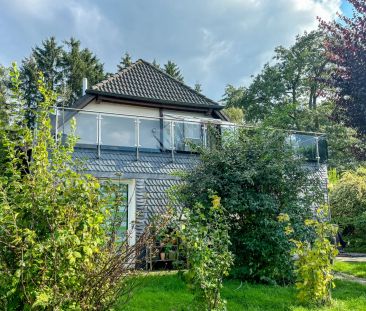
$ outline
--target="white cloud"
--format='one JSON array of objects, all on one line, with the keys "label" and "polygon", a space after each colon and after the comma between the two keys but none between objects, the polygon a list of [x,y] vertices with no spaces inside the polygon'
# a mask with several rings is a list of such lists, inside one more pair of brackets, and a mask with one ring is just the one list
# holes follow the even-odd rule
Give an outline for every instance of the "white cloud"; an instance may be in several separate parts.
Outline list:
[{"label": "white cloud", "polygon": [[156,59],[162,63],[169,59],[174,60],[181,68],[187,82],[192,84],[199,80],[202,84],[204,92],[215,99],[219,99],[227,83],[238,85],[244,82],[248,83],[251,75],[257,73],[266,61],[270,60],[275,46],[288,45],[294,42],[296,34],[315,29],[318,25],[317,16],[327,20],[333,18],[340,8],[341,0],[188,0],[181,1],[161,0],[122,1],[118,0],[65,0],[61,1],[49,0],[0,0],[0,40],[4,59],[15,59],[25,57],[29,52],[30,48],[48,36],[54,35],[61,40],[73,36],[80,39],[83,45],[96,52],[100,59],[105,62],[107,70],[113,71],[120,57],[125,51],[129,51],[134,58]]}]

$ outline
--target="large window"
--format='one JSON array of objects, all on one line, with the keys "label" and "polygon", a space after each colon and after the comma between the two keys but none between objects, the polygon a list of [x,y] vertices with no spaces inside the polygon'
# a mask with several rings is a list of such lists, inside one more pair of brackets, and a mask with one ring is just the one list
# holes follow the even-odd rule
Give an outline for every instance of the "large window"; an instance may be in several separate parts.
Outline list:
[{"label": "large window", "polygon": [[[116,181],[101,181],[102,185],[102,194],[106,195],[105,199],[107,200],[110,214],[107,224],[107,229],[112,239],[117,242],[123,242],[126,240],[128,231],[128,208],[129,204],[128,200],[129,196],[128,191],[128,185],[122,182]],[[107,194],[111,194],[111,196],[107,196]]]}]

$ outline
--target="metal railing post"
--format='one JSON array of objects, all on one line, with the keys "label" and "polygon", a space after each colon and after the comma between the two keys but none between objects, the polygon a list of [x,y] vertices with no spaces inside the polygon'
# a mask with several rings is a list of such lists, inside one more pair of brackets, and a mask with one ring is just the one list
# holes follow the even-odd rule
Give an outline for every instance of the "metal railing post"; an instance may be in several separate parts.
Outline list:
[{"label": "metal railing post", "polygon": [[135,136],[136,145],[135,143],[136,151],[136,160],[139,160],[140,156],[139,158],[140,139],[140,120],[141,119],[137,118],[135,120],[135,132],[136,138]]},{"label": "metal railing post", "polygon": [[58,140],[58,109],[59,108],[55,107],[55,140],[57,146]]},{"label": "metal railing post", "polygon": [[319,138],[317,135],[315,139],[316,141],[316,158],[318,166],[319,168],[320,164],[320,160],[319,147]]},{"label": "metal railing post", "polygon": [[175,160],[175,141],[174,136],[175,132],[174,134],[175,123],[174,121],[170,121],[170,135],[171,151],[172,161],[174,164]]},{"label": "metal railing post", "polygon": [[202,126],[203,138],[202,143],[203,141],[203,146],[206,147],[207,147],[207,125],[204,123]]},{"label": "metal railing post", "polygon": [[98,113],[97,118],[97,153],[98,151],[97,157],[100,158],[101,156],[101,142],[102,144],[101,137],[101,130],[102,132],[101,126],[101,122],[102,118],[100,113]]}]

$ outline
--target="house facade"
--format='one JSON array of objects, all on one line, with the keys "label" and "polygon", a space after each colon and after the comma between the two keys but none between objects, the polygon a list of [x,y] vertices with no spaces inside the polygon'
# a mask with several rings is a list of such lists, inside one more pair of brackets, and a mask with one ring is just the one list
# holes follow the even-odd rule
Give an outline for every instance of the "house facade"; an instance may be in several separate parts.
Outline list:
[{"label": "house facade", "polygon": [[[75,159],[81,160],[87,172],[101,179],[109,179],[121,185],[121,190],[125,192],[128,199],[122,213],[125,218],[125,225],[130,231],[130,243],[134,243],[137,237],[141,234],[146,223],[151,216],[164,212],[168,202],[167,191],[170,187],[179,183],[179,178],[173,173],[193,169],[199,160],[198,155],[191,151],[192,144],[208,145],[208,125],[214,125],[222,130],[230,130],[233,126],[222,112],[223,106],[213,101],[173,78],[144,60],[139,60],[129,67],[86,90],[84,95],[69,109],[59,109],[56,114],[56,130],[66,135],[71,131],[70,121],[73,116],[76,120],[76,134],[80,137],[74,153]],[[319,138],[306,135],[297,135],[292,138],[295,143],[310,146],[315,162],[307,164],[313,173],[320,174],[326,183],[326,165],[321,163],[324,157],[319,150]]]}]

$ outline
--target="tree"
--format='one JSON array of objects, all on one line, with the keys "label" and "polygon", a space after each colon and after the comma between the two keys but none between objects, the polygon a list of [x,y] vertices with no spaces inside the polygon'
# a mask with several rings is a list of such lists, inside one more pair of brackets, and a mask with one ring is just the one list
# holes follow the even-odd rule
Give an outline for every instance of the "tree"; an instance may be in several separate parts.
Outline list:
[{"label": "tree", "polygon": [[232,85],[228,84],[225,88],[225,92],[223,97],[221,101],[226,107],[242,107],[242,102],[245,92],[246,89],[244,87],[240,87],[236,88]]},{"label": "tree", "polygon": [[156,60],[155,58],[152,63],[153,66],[158,69],[161,69],[160,65]]},{"label": "tree", "polygon": [[37,86],[38,82],[39,72],[44,72],[44,80],[48,88],[55,92],[59,92],[64,82],[62,74],[62,55],[63,51],[62,46],[59,45],[54,36],[42,41],[41,46],[34,47],[30,56],[22,61],[22,66],[20,72],[21,82],[21,88],[25,102],[25,108],[27,108],[28,120],[28,126],[33,127],[35,122],[34,109],[37,109],[39,103],[42,99],[42,96],[39,91]]},{"label": "tree", "polygon": [[[68,41],[65,41],[63,45],[59,45],[54,37],[42,41],[42,46],[36,46],[32,51],[31,55],[22,61],[21,72],[21,78],[22,82],[21,87],[25,101],[25,105],[31,109],[36,109],[42,97],[37,87],[38,83],[39,72],[43,73],[45,82],[48,88],[59,94],[56,104],[69,106],[78,98],[82,95],[82,79],[86,77],[91,85],[101,81],[105,76],[103,66],[94,54],[88,49],[81,49],[79,40],[72,38]],[[29,125],[34,127],[34,116],[29,112]]]},{"label": "tree", "polygon": [[[275,49],[274,65],[266,64],[261,73],[256,76],[250,86],[241,94],[241,100],[236,100],[236,105],[243,107],[246,112],[246,120],[255,122],[262,121],[271,116],[272,126],[302,130],[304,126],[300,120],[300,115],[308,111],[310,114],[317,109],[319,98],[324,97],[327,90],[326,85],[321,81],[329,75],[329,63],[326,57],[323,45],[323,34],[319,31],[314,31],[297,37],[294,45],[288,48],[280,46]],[[227,102],[233,101],[237,93],[229,93],[234,91],[229,87],[226,94]],[[315,119],[318,117],[314,113],[312,124],[312,130],[319,130],[319,122]],[[277,124],[274,124],[275,120],[275,116],[278,116]]]},{"label": "tree", "polygon": [[164,63],[164,72],[181,82],[184,82],[184,79],[182,75],[178,66],[173,62],[169,60],[165,65]]},{"label": "tree", "polygon": [[118,71],[120,71],[131,66],[132,62],[132,60],[129,53],[127,52],[126,51],[123,57],[122,57],[120,62],[117,66]]},{"label": "tree", "polygon": [[326,83],[334,69],[326,54],[326,50],[323,43],[325,36],[321,31],[314,31],[297,37],[295,44],[288,48],[280,47],[275,48],[274,64],[265,64],[261,73],[254,77],[252,83],[246,88],[242,87],[236,88],[230,85],[226,88],[223,102],[228,106],[242,107],[245,112],[244,118],[246,122],[255,123],[268,127],[304,131],[322,132],[327,134],[329,153],[329,166],[337,167],[341,170],[353,167],[364,158],[364,148],[362,142],[357,136],[354,130],[346,126],[345,122],[334,117],[338,109],[331,96],[333,88]]},{"label": "tree", "polygon": [[238,129],[232,133],[225,133],[220,147],[202,150],[201,160],[195,170],[188,173],[184,179],[185,183],[181,192],[180,199],[188,209],[195,202],[200,202],[205,206],[209,206],[210,199],[207,193],[211,191],[221,197],[221,202],[227,213],[230,225],[229,235],[232,244],[230,249],[235,256],[235,263],[231,274],[242,279],[264,282],[276,282],[282,284],[293,280],[292,271],[291,245],[284,233],[282,224],[277,221],[277,216],[281,213],[289,214],[297,237],[304,238],[308,236],[308,231],[304,225],[304,220],[312,215],[311,207],[324,202],[324,193],[316,175],[309,179],[309,174],[302,161],[295,156],[291,148],[285,143],[286,135],[277,131],[271,131],[264,129]]},{"label": "tree", "polygon": [[63,52],[62,65],[65,82],[65,87],[70,90],[70,95],[66,99],[64,105],[69,106],[77,99],[82,96],[82,79],[87,77],[89,85],[93,85],[99,82],[105,78],[103,65],[96,56],[88,48],[80,49],[81,42],[71,37],[70,40],[65,42],[65,44],[68,49]]},{"label": "tree", "polygon": [[196,82],[194,86],[194,90],[199,93],[202,93],[202,85],[198,82]]},{"label": "tree", "polygon": [[339,20],[329,23],[321,20],[321,27],[327,33],[326,45],[328,60],[335,65],[336,69],[328,80],[328,83],[337,90],[335,98],[336,106],[335,116],[337,120],[343,121],[349,126],[356,128],[360,134],[366,134],[366,74],[365,70],[366,58],[366,33],[365,29],[366,17],[366,3],[362,0],[349,0],[355,9],[352,19],[345,16],[339,16]]},{"label": "tree", "polygon": [[227,117],[228,117],[231,122],[239,124],[242,124],[244,119],[244,113],[242,109],[238,107],[230,107],[223,109],[223,111]]}]

